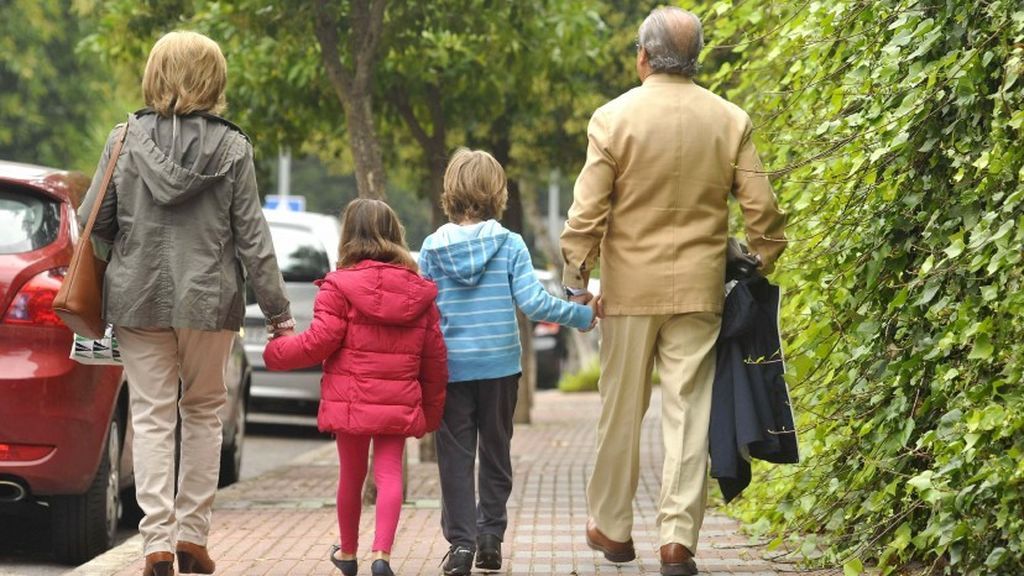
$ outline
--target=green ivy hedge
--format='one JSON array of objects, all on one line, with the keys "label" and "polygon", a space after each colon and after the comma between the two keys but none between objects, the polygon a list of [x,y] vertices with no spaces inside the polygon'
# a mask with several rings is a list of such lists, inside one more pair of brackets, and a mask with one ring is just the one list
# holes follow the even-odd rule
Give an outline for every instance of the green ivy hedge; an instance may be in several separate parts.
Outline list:
[{"label": "green ivy hedge", "polygon": [[887,575],[912,565],[950,574],[1024,574],[1024,293],[1022,289],[1024,218],[1024,6],[1017,0],[956,1],[950,0],[841,0],[769,3],[736,0],[711,3],[705,18],[709,46],[703,82],[751,112],[757,126],[758,142],[781,201],[791,214],[790,245],[776,278],[786,289],[783,316],[790,382],[800,425],[803,465],[761,469],[735,512],[776,536],[772,544],[824,550],[819,562],[843,565],[849,575],[876,564]]}]

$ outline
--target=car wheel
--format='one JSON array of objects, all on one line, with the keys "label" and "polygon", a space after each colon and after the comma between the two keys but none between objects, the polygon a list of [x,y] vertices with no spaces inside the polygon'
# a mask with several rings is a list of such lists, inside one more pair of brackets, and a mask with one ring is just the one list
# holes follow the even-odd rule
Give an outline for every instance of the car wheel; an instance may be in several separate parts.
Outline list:
[{"label": "car wheel", "polygon": [[58,561],[68,564],[81,564],[110,548],[115,540],[120,504],[119,477],[121,448],[119,423],[116,414],[109,425],[105,446],[96,475],[86,493],[73,496],[57,496],[50,499],[54,555]]},{"label": "car wheel", "polygon": [[243,388],[239,393],[230,436],[224,440],[221,453],[220,473],[218,486],[223,487],[233,484],[240,479],[242,456],[246,425],[247,409],[247,389]]}]

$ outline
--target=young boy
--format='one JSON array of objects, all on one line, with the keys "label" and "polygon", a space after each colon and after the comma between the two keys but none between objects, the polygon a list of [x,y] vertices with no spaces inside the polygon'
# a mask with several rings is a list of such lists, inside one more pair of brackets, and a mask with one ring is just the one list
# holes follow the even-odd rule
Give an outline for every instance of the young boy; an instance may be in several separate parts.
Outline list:
[{"label": "young boy", "polygon": [[[521,366],[516,306],[534,321],[554,322],[584,330],[594,327],[592,308],[558,299],[546,292],[534,273],[531,256],[521,236],[502,227],[498,222],[507,202],[506,176],[500,164],[487,152],[462,149],[454,154],[445,173],[442,206],[450,221],[424,240],[420,256],[421,273],[437,283],[442,330],[448,350],[449,378],[444,416],[436,438],[442,497],[442,530],[450,546],[443,568],[445,576],[470,575],[475,552],[477,569],[498,570],[501,566],[501,544],[507,524],[506,504],[512,489],[510,446]],[[474,463],[479,451],[479,502],[474,491]]]}]

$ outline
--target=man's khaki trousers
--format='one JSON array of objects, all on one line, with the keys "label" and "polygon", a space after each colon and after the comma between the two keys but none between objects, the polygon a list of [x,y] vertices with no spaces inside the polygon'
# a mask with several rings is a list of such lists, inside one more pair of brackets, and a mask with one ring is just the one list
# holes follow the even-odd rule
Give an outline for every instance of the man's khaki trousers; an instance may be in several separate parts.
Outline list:
[{"label": "man's khaki trousers", "polygon": [[[205,546],[210,525],[211,511],[218,482],[222,429],[219,412],[226,401],[225,371],[235,332],[228,331],[204,331],[185,329],[147,329],[116,327],[116,333],[129,386],[132,423],[134,428],[133,453],[137,500],[145,516],[138,527],[143,539],[144,554],[175,551],[175,539]],[[177,495],[175,495],[175,432],[179,410],[181,417],[181,445]],[[181,398],[179,403],[179,377],[181,382]]]},{"label": "man's khaki trousers", "polygon": [[657,365],[662,387],[662,429],[664,456],[658,517],[660,545],[679,542],[695,553],[705,508],[707,492],[708,434],[715,363],[715,345],[721,322],[720,314],[702,312],[673,315],[645,316],[612,316],[602,319],[601,374],[599,385],[602,402],[602,412],[598,428],[597,457],[587,489],[589,511],[601,532],[615,541],[624,542],[630,539],[633,525],[633,501],[638,484],[641,424],[650,402],[652,369]]}]

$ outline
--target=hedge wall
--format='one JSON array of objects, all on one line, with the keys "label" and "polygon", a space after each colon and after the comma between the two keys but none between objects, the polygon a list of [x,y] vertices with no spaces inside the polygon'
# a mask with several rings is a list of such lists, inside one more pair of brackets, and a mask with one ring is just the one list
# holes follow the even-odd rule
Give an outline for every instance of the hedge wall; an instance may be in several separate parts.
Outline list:
[{"label": "hedge wall", "polygon": [[775,536],[773,543],[826,552],[819,562],[843,565],[850,575],[876,564],[887,574],[912,566],[948,573],[1024,574],[1024,386],[1024,298],[1021,263],[1024,234],[1024,6],[1017,0],[954,1],[948,0],[757,2],[713,2],[705,19],[708,51],[703,81],[749,111],[757,124],[759,144],[782,203],[791,213],[790,244],[776,279],[786,288],[783,317],[791,384],[800,423],[804,465],[761,469],[736,512]]}]

